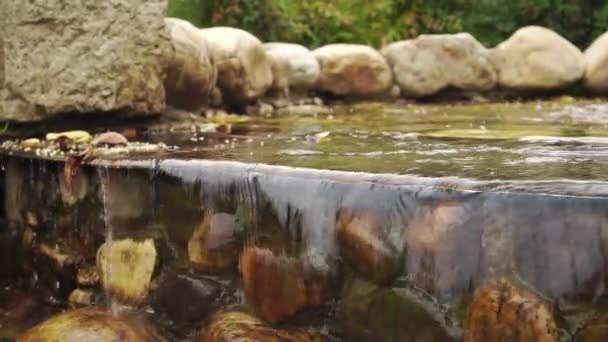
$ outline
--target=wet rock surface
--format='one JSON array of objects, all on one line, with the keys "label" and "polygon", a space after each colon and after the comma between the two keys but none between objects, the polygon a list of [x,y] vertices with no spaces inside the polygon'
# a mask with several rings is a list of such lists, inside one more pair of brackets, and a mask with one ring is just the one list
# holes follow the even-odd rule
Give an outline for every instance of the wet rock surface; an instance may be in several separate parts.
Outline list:
[{"label": "wet rock surface", "polygon": [[434,303],[422,294],[406,288],[396,289],[378,286],[358,278],[352,278],[344,285],[338,304],[337,314],[344,329],[347,340],[360,341],[460,341],[461,333],[459,327],[444,316],[439,308],[433,308]]},{"label": "wet rock surface", "polygon": [[544,302],[529,291],[514,286],[505,281],[502,281],[495,286],[481,287],[476,290],[468,310],[468,315],[465,322],[464,342],[485,341],[540,341],[547,342],[558,341],[558,332],[553,309],[548,303]]},{"label": "wet rock surface", "polygon": [[393,43],[385,47],[382,51],[393,71],[396,83],[400,86],[401,94],[406,97],[419,97],[432,95],[448,87],[452,87],[460,90],[481,91],[486,91],[494,88],[496,84],[496,72],[490,62],[488,50],[472,36],[466,33],[460,33],[451,35],[422,35],[415,39]]},{"label": "wet rock surface", "polygon": [[395,246],[388,236],[393,229],[390,225],[388,219],[373,211],[367,210],[347,209],[343,208],[337,212],[336,225],[337,236],[340,248],[350,265],[359,272],[361,276],[378,283],[388,283],[401,272],[402,260],[401,246]]},{"label": "wet rock surface", "polygon": [[232,270],[236,270],[238,260],[242,247],[242,237],[243,229],[232,215],[224,213],[217,213],[213,214],[209,213],[204,218],[200,224],[195,230],[192,236],[188,242],[188,253],[189,259],[195,269],[204,273],[218,273]]},{"label": "wet rock surface", "polygon": [[17,341],[24,342],[62,341],[67,342],[75,341],[115,341],[150,342],[163,341],[163,338],[155,332],[149,324],[130,319],[126,317],[115,317],[109,312],[104,310],[93,308],[84,308],[70,311],[54,316],[42,323],[29,330],[19,337]]},{"label": "wet rock surface", "polygon": [[[456,294],[466,294],[477,281],[477,273],[479,268],[481,231],[479,212],[473,200],[466,205],[453,201],[438,201],[419,206],[414,212],[412,219],[406,227],[404,232],[405,266],[409,275],[417,286],[439,297],[450,297]],[[499,228],[505,229],[505,225]]]},{"label": "wet rock surface", "polygon": [[205,330],[195,341],[204,342],[241,341],[239,340],[254,341],[283,342],[320,342],[326,340],[321,334],[300,329],[294,329],[279,327],[273,327],[266,324],[254,316],[243,312],[226,312],[214,316]]},{"label": "wet rock surface", "polygon": [[152,287],[149,301],[152,307],[159,313],[163,315],[179,328],[183,329],[193,324],[198,324],[211,314],[215,310],[221,306],[221,292],[226,290],[221,287],[226,285],[209,279],[197,277],[186,273],[168,269],[163,271],[154,281]]},{"label": "wet rock surface", "polygon": [[585,58],[579,49],[558,34],[546,28],[535,26],[528,26],[518,30],[508,39],[492,50],[490,58],[498,73],[498,82],[500,86],[520,90],[546,90],[563,88],[581,79],[585,71]]},{"label": "wet rock surface", "polygon": [[123,240],[109,241],[103,244],[98,251],[97,264],[101,274],[102,284],[106,292],[112,297],[124,302],[136,305],[143,303],[147,297],[152,277],[157,261],[157,253],[153,239],[147,239],[143,241],[136,241],[132,239],[125,239]]},{"label": "wet rock surface", "polygon": [[301,260],[281,253],[276,253],[267,248],[253,247],[248,246],[244,250],[240,260],[240,265],[247,304],[251,305],[257,315],[268,322],[275,323],[283,321],[304,309],[319,306],[332,297],[332,282],[331,275],[314,269]]},{"label": "wet rock surface", "polygon": [[[50,2],[7,2],[2,4],[4,48],[4,72],[9,101],[4,99],[0,117],[5,120],[29,121],[47,118],[59,113],[73,112],[86,113],[116,111],[145,114],[162,112],[165,108],[165,94],[162,82],[164,61],[171,53],[171,47],[163,20],[166,0],[95,3],[91,5],[75,4],[61,0],[55,0]],[[21,107],[22,111],[15,111],[16,107]]]}]

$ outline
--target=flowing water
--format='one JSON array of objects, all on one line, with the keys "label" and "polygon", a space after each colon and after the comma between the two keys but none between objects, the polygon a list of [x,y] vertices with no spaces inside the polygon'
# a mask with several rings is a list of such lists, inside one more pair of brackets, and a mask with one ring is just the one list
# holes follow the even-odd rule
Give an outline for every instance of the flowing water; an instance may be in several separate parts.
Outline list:
[{"label": "flowing water", "polygon": [[[171,339],[189,339],[214,310],[230,308],[250,310],[255,301],[276,297],[279,302],[301,294],[289,286],[291,278],[325,299],[322,304],[312,305],[284,323],[323,332],[326,338],[337,340],[397,340],[406,335],[447,339],[461,337],[465,313],[475,289],[491,280],[506,279],[559,306],[560,330],[566,339],[575,335],[588,317],[606,312],[608,220],[608,105],[598,101],[561,99],[557,101],[493,104],[429,105],[363,104],[336,108],[332,114],[300,115],[247,119],[230,117],[219,120],[232,126],[224,133],[200,133],[196,125],[151,125],[136,128],[138,138],[173,145],[176,149],[160,154],[96,160],[78,172],[76,195],[66,194],[62,178],[62,161],[33,159],[26,152],[3,158],[6,223],[34,234],[34,249],[49,243],[62,253],[83,258],[77,267],[94,266],[97,249],[102,242],[126,238],[153,239],[159,255],[150,298],[140,309],[170,333]],[[255,295],[243,300],[243,272],[234,265],[224,274],[208,274],[193,267],[189,248],[203,219],[214,214],[231,215],[240,225],[239,239],[221,235],[220,242],[242,241],[238,248],[249,252],[264,247],[283,257],[281,272],[264,276]],[[45,278],[57,281],[56,275],[42,274],[32,287],[46,289]],[[358,217],[361,226],[340,226],[352,216]],[[66,297],[59,285],[52,292],[56,298]],[[67,290],[75,287],[69,275],[63,281]],[[22,273],[11,277],[22,280]]]}]

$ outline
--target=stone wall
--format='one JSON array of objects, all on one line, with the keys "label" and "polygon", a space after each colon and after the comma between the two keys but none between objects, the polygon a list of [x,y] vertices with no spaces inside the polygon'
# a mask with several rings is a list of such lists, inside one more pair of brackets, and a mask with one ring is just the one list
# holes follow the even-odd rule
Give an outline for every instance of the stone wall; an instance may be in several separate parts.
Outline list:
[{"label": "stone wall", "polygon": [[[422,35],[414,39],[391,43],[380,51],[368,46],[349,44],[334,44],[312,51],[296,44],[274,43],[266,45],[248,32],[232,28],[197,28],[180,19],[170,19],[188,34],[170,35],[164,19],[166,0],[117,0],[108,2],[56,0],[33,0],[28,2],[6,1],[1,3],[3,13],[0,34],[0,78],[0,120],[34,121],[65,113],[128,113],[147,114],[164,112],[167,106],[200,114],[211,107],[259,111],[263,108],[281,111],[290,104],[319,104],[319,97],[344,100],[434,99],[447,92],[473,98],[496,94],[535,95],[583,89],[594,95],[608,95],[608,50],[602,48],[608,39],[600,39],[584,53],[558,34],[546,28],[530,26],[519,29],[506,41],[491,49],[485,47],[469,34]],[[314,70],[304,83],[298,79],[298,70],[308,70],[311,65]],[[277,67],[280,60],[285,67]]]}]

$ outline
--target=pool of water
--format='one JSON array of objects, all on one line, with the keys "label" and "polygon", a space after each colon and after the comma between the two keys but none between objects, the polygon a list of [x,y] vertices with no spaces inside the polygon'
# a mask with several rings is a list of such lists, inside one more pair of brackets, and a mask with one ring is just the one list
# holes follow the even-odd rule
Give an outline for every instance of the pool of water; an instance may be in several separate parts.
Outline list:
[{"label": "pool of water", "polygon": [[559,101],[544,101],[444,105],[426,104],[366,104],[338,107],[330,114],[308,115],[287,115],[265,118],[253,118],[232,124],[232,134],[206,138],[196,133],[176,131],[172,133],[151,131],[147,139],[160,140],[177,145],[180,149],[163,157],[186,159],[193,158],[227,160],[335,170],[403,174],[431,177],[451,176],[484,180],[551,180],[560,179],[604,181],[608,179],[604,171],[608,165],[608,104],[600,101],[563,99]]}]

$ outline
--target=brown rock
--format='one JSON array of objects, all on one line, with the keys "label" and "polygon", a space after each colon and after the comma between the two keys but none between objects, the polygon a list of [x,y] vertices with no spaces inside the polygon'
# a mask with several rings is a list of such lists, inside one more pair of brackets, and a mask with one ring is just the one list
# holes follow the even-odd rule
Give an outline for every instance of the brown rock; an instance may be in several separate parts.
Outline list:
[{"label": "brown rock", "polygon": [[528,291],[516,288],[505,281],[501,281],[498,285],[494,286],[478,288],[475,292],[465,323],[464,342],[484,341],[523,342],[527,341],[554,342],[558,340],[556,325],[551,307]]},{"label": "brown rock", "polygon": [[386,235],[390,230],[385,225],[385,218],[380,217],[377,213],[367,210],[340,209],[336,216],[336,230],[341,252],[351,265],[355,269],[363,276],[377,283],[386,283],[399,273],[401,269],[401,253],[396,246],[392,245]]},{"label": "brown rock", "polygon": [[276,328],[268,325],[251,315],[241,312],[226,312],[214,316],[210,323],[206,328],[204,333],[199,336],[195,341],[202,342],[250,341],[279,342],[318,342],[326,340],[321,334],[300,329],[280,328]]},{"label": "brown rock", "polygon": [[464,204],[454,201],[441,201],[421,206],[417,208],[403,235],[405,240],[406,262],[405,267],[417,286],[434,295],[456,295],[469,293],[471,284],[477,280],[479,262],[481,250],[481,225],[475,215],[479,212],[473,203]]},{"label": "brown rock", "polygon": [[121,317],[115,317],[109,312],[98,309],[88,308],[84,308],[66,312],[52,317],[46,321],[34,327],[18,338],[18,342],[79,342],[83,341],[94,342],[117,341],[140,342],[153,342],[162,340],[156,333],[152,327],[145,323]]},{"label": "brown rock", "polygon": [[218,213],[214,214],[207,214],[201,223],[196,229],[188,242],[188,254],[190,261],[194,268],[202,272],[209,273],[216,273],[226,271],[236,267],[242,246],[242,237],[241,239],[242,228],[236,221],[234,216],[224,213]]},{"label": "brown rock", "polygon": [[281,321],[295,314],[303,309],[322,305],[330,296],[331,278],[329,273],[317,270],[307,265],[302,261],[294,257],[283,254],[278,254],[267,248],[255,247],[250,246],[245,248],[240,260],[240,266],[244,284],[246,300],[251,305],[258,316],[267,321],[274,323]]}]

